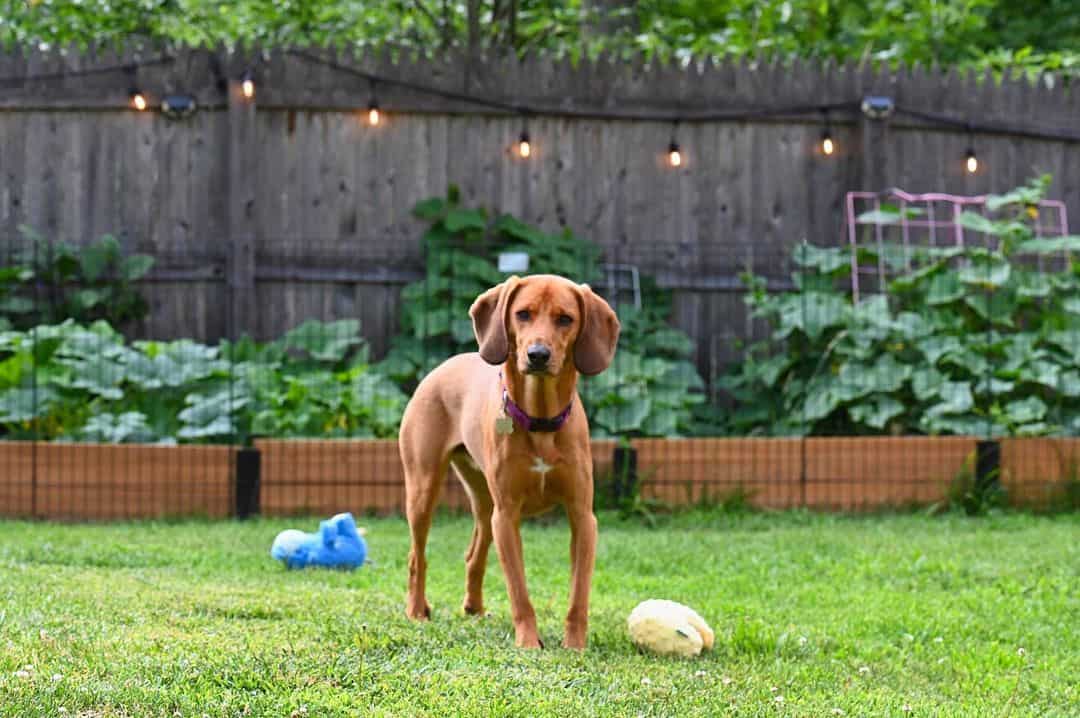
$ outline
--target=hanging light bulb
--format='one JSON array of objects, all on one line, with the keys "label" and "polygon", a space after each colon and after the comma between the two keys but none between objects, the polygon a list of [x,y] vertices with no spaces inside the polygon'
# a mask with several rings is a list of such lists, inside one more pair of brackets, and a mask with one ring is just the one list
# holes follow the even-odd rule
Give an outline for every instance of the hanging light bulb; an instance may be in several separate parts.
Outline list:
[{"label": "hanging light bulb", "polygon": [[679,144],[672,139],[668,149],[668,156],[669,162],[672,167],[681,167],[683,160]]},{"label": "hanging light bulb", "polygon": [[978,162],[974,148],[973,135],[973,127],[970,122],[966,124],[966,129],[968,141],[968,147],[966,153],[966,159],[965,163],[967,172],[974,175],[978,170]]},{"label": "hanging light bulb", "polygon": [[834,142],[828,130],[826,130],[822,138],[822,150],[825,155],[832,155],[835,150]]},{"label": "hanging light bulb", "polygon": [[370,78],[369,99],[367,115],[369,125],[373,127],[379,125],[382,119],[377,98],[376,89],[376,82],[374,78]]},{"label": "hanging light bulb", "polygon": [[250,69],[243,74],[241,82],[241,90],[244,97],[249,100],[254,98],[255,92],[255,86],[252,74],[251,75]]},{"label": "hanging light bulb", "polygon": [[677,118],[672,124],[671,138],[669,143],[667,155],[668,162],[672,168],[677,168],[683,166],[684,158],[680,146],[676,139],[680,122]]},{"label": "hanging light bulb", "polygon": [[132,106],[137,110],[141,112],[146,110],[148,106],[147,100],[144,94],[137,88],[133,88],[129,91],[129,95]]},{"label": "hanging light bulb", "polygon": [[522,131],[522,132],[519,138],[518,147],[518,153],[523,158],[529,158],[531,155],[531,144],[529,135],[527,131]]},{"label": "hanging light bulb", "polygon": [[821,142],[821,149],[824,155],[831,156],[835,150],[835,144],[831,132],[831,125],[829,117],[829,111],[827,107],[823,107],[821,110],[824,122],[824,129]]}]

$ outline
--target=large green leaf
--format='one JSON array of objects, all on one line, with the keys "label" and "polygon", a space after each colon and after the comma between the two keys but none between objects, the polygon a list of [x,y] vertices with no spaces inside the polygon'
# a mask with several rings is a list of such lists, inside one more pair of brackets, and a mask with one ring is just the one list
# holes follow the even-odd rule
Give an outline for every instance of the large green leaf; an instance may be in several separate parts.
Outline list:
[{"label": "large green leaf", "polygon": [[131,411],[116,415],[110,412],[103,412],[91,416],[79,433],[79,439],[85,441],[111,443],[149,443],[157,441],[157,436],[148,424],[146,415],[140,412]]},{"label": "large green leaf", "polygon": [[958,223],[963,227],[972,231],[996,236],[1002,233],[1001,225],[977,213],[970,211],[963,211],[958,218]]},{"label": "large green leaf", "polygon": [[796,262],[805,268],[809,268],[825,274],[831,274],[840,269],[850,270],[851,257],[850,250],[844,247],[834,247],[820,248],[808,243],[802,243],[796,246],[793,256]]},{"label": "large green leaf", "polygon": [[1080,329],[1060,331],[1049,332],[1047,335],[1047,341],[1051,344],[1061,348],[1067,353],[1080,354]]},{"label": "large green leaf", "polygon": [[85,246],[80,252],[79,259],[83,276],[88,282],[96,282],[103,275],[110,264],[119,253],[120,247],[114,236],[106,235],[97,242]]},{"label": "large green leaf", "polygon": [[646,352],[652,353],[654,352],[664,356],[683,357],[690,355],[694,348],[693,342],[685,332],[674,328],[662,328],[647,335],[644,345]]},{"label": "large green leaf", "polygon": [[432,222],[442,219],[447,207],[447,201],[441,198],[430,198],[419,202],[414,206],[413,211],[414,216],[427,221]]},{"label": "large green leaf", "polygon": [[921,418],[920,422],[921,428],[931,434],[948,434],[968,436],[975,436],[996,435],[1000,433],[1001,429],[984,417],[969,413],[958,415],[928,415]]},{"label": "large green leaf", "polygon": [[125,377],[124,366],[114,358],[101,353],[78,359],[67,357],[59,359],[58,363],[69,368],[70,372],[64,375],[59,375],[52,381],[55,385],[68,389],[80,389],[103,398],[113,400],[121,399],[124,395],[120,385]]},{"label": "large green leaf", "polygon": [[916,398],[920,401],[926,401],[932,398],[940,396],[945,384],[948,380],[946,375],[932,367],[919,367],[913,371],[911,379],[912,390]]},{"label": "large green leaf", "polygon": [[465,344],[471,347],[475,342],[475,335],[473,326],[471,320],[467,317],[463,318],[456,318],[450,321],[450,332],[454,341],[460,344]]},{"label": "large green leaf", "polygon": [[509,215],[500,215],[493,226],[495,230],[532,245],[543,245],[550,241],[549,235]]},{"label": "large green leaf", "polygon": [[1005,290],[989,292],[982,292],[965,296],[964,301],[982,320],[1001,326],[1013,327],[1013,314],[1016,308],[1016,299],[1014,294]]},{"label": "large green leaf", "polygon": [[936,261],[904,274],[891,281],[890,288],[893,291],[908,291],[912,290],[926,282],[927,279],[942,271],[946,266],[944,261]]},{"label": "large green leaf", "polygon": [[1073,236],[1050,237],[1043,237],[1031,239],[1020,243],[1014,251],[1018,254],[1030,254],[1041,255],[1066,252],[1080,252],[1080,236],[1072,235]]},{"label": "large green leaf", "polygon": [[448,230],[457,233],[467,229],[478,230],[484,230],[487,225],[487,220],[483,212],[479,210],[458,208],[452,208],[446,215],[444,222]]},{"label": "large green leaf", "polygon": [[1026,298],[1044,298],[1050,296],[1053,289],[1051,281],[1045,274],[1040,272],[1018,271],[1014,270],[1013,275],[1017,281],[1017,287],[1016,291],[1018,296]]},{"label": "large green leaf", "polygon": [[995,288],[1000,287],[1008,281],[1011,273],[1011,265],[998,256],[986,259],[980,258],[973,258],[969,265],[960,269],[959,274],[960,281],[966,284],[974,285],[985,288]]},{"label": "large green leaf", "polygon": [[191,394],[185,397],[186,408],[181,411],[178,416],[183,425],[178,434],[179,438],[195,439],[227,436],[235,434],[237,430],[231,415],[247,406],[251,400],[244,394],[226,388],[213,394],[206,395],[198,394]]},{"label": "large green leaf", "polygon": [[153,257],[146,255],[137,254],[124,257],[120,263],[120,272],[124,279],[129,282],[134,282],[144,277],[154,265],[155,261]]},{"label": "large green leaf", "polygon": [[665,437],[672,437],[678,435],[678,414],[673,411],[651,411],[641,426],[641,433],[646,436]]},{"label": "large green leaf", "polygon": [[944,356],[963,352],[963,347],[962,343],[958,337],[949,335],[934,335],[925,338],[917,342],[917,346],[924,355],[931,365],[936,365]]},{"label": "large green leaf", "polygon": [[1061,366],[1053,362],[1039,359],[1028,363],[1027,370],[1024,375],[1027,380],[1047,387],[1053,389],[1057,389],[1061,381]]},{"label": "large green leaf", "polygon": [[800,296],[790,297],[781,320],[781,328],[780,336],[784,336],[783,327],[786,326],[802,330],[811,339],[817,339],[829,328],[843,325],[850,315],[850,304],[845,297],[836,294],[806,292]]},{"label": "large green leaf", "polygon": [[55,391],[48,387],[35,388],[15,388],[0,392],[0,422],[26,422],[47,415],[58,397]]},{"label": "large green leaf", "polygon": [[1015,401],[1005,405],[1004,410],[1010,422],[1014,424],[1027,424],[1043,419],[1047,411],[1047,407],[1045,403],[1037,397],[1032,396],[1021,400]]},{"label": "large green leaf", "polygon": [[925,300],[927,304],[934,306],[948,304],[964,296],[965,289],[956,272],[950,270],[932,275],[929,281]]},{"label": "large green leaf", "polygon": [[871,400],[853,405],[848,408],[848,412],[854,421],[865,424],[876,429],[883,429],[889,420],[904,412],[904,405],[896,399],[886,396],[875,396]]},{"label": "large green leaf", "polygon": [[316,360],[333,363],[341,361],[351,348],[361,344],[359,320],[353,319],[345,319],[325,323],[317,320],[308,320],[286,333],[284,340],[285,346],[290,349],[298,349],[307,353]]},{"label": "large green leaf", "polygon": [[592,419],[597,424],[605,428],[609,433],[617,435],[640,430],[646,418],[652,409],[652,405],[649,397],[642,397],[617,406],[606,406],[597,411]]},{"label": "large green leaf", "polygon": [[1063,396],[1071,398],[1080,398],[1080,371],[1073,369],[1061,372],[1056,390],[1060,392]]},{"label": "large green leaf", "polygon": [[969,382],[960,382],[948,381],[941,385],[938,395],[939,401],[931,406],[926,411],[926,416],[933,417],[949,414],[961,414],[974,408],[974,401],[971,391],[971,386]]},{"label": "large green leaf", "polygon": [[798,419],[811,422],[815,422],[830,416],[841,404],[843,399],[835,382],[820,382],[815,385],[815,389],[807,394],[800,406],[795,407],[795,413]]}]

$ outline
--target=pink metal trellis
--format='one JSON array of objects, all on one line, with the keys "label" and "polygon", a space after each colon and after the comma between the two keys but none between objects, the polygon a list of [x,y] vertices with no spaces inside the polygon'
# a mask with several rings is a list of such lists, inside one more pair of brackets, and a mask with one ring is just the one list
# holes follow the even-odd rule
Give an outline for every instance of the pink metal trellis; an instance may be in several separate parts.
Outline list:
[{"label": "pink metal trellis", "polygon": [[[887,273],[882,252],[878,252],[877,267],[860,267],[857,257],[859,226],[873,227],[873,240],[879,250],[886,241],[886,232],[899,233],[899,243],[907,253],[911,248],[924,247],[964,246],[966,242],[989,241],[986,235],[965,228],[958,219],[965,210],[975,211],[985,216],[987,195],[965,196],[936,193],[912,194],[899,189],[891,189],[880,193],[861,191],[849,192],[846,196],[847,226],[851,256],[853,301],[858,302],[860,291],[860,275],[876,275],[879,287],[885,286]],[[1066,207],[1063,201],[1056,200],[1040,200],[1037,205],[1038,211],[1032,221],[1035,235],[1039,237],[1064,236],[1068,234]],[[876,210],[880,212],[885,204],[896,206],[899,216],[896,221],[882,221],[880,216],[872,221],[859,219],[866,211]]]}]

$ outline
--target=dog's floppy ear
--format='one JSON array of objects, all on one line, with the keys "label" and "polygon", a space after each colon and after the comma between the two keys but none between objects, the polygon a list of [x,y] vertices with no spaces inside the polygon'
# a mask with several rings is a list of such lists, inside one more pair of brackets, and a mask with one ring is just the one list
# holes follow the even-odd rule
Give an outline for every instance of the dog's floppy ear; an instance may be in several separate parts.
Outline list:
[{"label": "dog's floppy ear", "polygon": [[615,313],[609,304],[601,297],[593,292],[587,284],[581,284],[580,289],[583,316],[581,329],[576,339],[574,354],[574,363],[580,373],[586,375],[596,375],[607,369],[613,359],[620,331],[620,324]]},{"label": "dog's floppy ear", "polygon": [[520,278],[515,275],[510,277],[502,283],[486,291],[475,300],[469,311],[481,357],[490,364],[498,365],[506,361],[509,351],[506,324],[506,317],[511,296],[514,290],[520,283]]}]

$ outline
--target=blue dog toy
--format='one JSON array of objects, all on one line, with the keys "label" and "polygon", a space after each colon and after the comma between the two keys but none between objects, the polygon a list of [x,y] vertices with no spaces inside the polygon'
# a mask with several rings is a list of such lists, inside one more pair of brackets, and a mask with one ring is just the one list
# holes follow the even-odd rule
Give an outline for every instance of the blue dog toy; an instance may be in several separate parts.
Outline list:
[{"label": "blue dog toy", "polygon": [[318,533],[307,533],[294,529],[282,531],[274,540],[270,553],[273,558],[284,562],[289,569],[301,568],[312,566],[353,569],[364,564],[368,547],[359,532],[351,513],[341,513],[321,522]]}]

